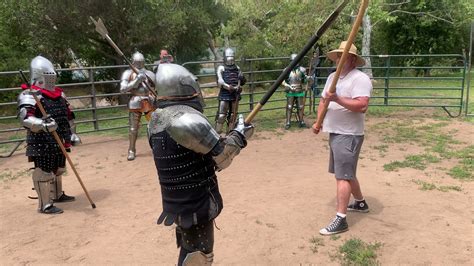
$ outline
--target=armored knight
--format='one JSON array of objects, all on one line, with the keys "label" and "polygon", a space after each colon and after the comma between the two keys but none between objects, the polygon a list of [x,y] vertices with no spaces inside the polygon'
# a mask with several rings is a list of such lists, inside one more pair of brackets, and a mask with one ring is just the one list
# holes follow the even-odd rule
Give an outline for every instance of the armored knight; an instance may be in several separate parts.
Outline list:
[{"label": "armored knight", "polygon": [[159,64],[156,76],[156,84],[158,91],[158,108],[153,113],[148,128],[149,142],[152,150],[161,188],[163,210],[156,223],[168,226],[177,224],[176,232],[177,244],[180,249],[178,265],[211,265],[213,258],[214,234],[214,219],[222,212],[223,204],[215,172],[226,168],[247,144],[247,140],[253,132],[253,126],[245,125],[241,116],[239,124],[224,137],[220,137],[203,114],[204,105],[201,92],[196,77],[183,67],[175,64]]},{"label": "armored knight", "polygon": [[[287,78],[282,83],[285,88],[286,95],[287,99],[286,112],[286,118],[285,129],[289,129],[291,126],[291,120],[293,109],[295,106],[297,110],[297,116],[299,123],[299,127],[306,127],[304,120],[304,102],[305,92],[303,86],[306,80],[305,68],[298,65],[296,65]],[[292,61],[296,58],[297,54],[291,54],[290,59]]]},{"label": "armored knight", "polygon": [[[71,110],[68,102],[61,88],[55,86],[57,75],[52,63],[47,59],[41,56],[37,56],[31,61],[30,68],[30,86],[26,84],[22,84],[23,91],[19,95],[18,100],[19,116],[20,122],[27,130],[27,143],[26,156],[28,156],[30,162],[34,162],[34,170],[32,176],[34,188],[38,196],[38,212],[48,214],[55,214],[62,213],[63,210],[53,205],[54,202],[62,202],[75,201],[74,197],[66,195],[62,189],[62,175],[65,171],[65,163],[66,159],[51,132],[56,131],[59,137],[63,142],[66,149],[70,150],[71,145],[79,144],[81,140],[75,133],[74,114]],[[43,117],[34,97],[35,94],[49,117]]]},{"label": "armored knight", "polygon": [[236,116],[235,110],[237,110],[239,100],[241,99],[242,86],[246,83],[246,80],[239,68],[235,63],[234,52],[230,47],[224,50],[224,64],[218,67],[216,72],[218,85],[220,86],[219,97],[219,104],[216,116],[216,122],[215,129],[220,134],[223,130],[224,123],[227,122],[228,131],[233,128],[229,123],[231,120],[232,116]]},{"label": "armored knight", "polygon": [[120,89],[120,93],[130,93],[130,99],[128,104],[129,112],[129,146],[127,160],[134,160],[136,156],[136,141],[138,136],[138,132],[142,115],[144,114],[148,120],[151,113],[155,108],[155,101],[154,97],[150,95],[150,89],[154,89],[154,84],[152,84],[155,78],[154,72],[145,69],[145,57],[139,52],[135,52],[132,57],[132,63],[139,71],[138,75],[131,69],[124,71],[121,78]]}]

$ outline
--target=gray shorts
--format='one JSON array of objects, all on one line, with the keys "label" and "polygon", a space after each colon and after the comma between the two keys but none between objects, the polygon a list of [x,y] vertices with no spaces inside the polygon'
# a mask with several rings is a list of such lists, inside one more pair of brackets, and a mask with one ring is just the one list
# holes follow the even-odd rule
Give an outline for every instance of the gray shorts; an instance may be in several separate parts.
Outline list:
[{"label": "gray shorts", "polygon": [[340,179],[349,180],[356,179],[356,175],[357,165],[359,155],[364,138],[364,136],[346,135],[331,133],[329,137],[330,154],[329,167],[329,172],[335,174],[336,179]]}]

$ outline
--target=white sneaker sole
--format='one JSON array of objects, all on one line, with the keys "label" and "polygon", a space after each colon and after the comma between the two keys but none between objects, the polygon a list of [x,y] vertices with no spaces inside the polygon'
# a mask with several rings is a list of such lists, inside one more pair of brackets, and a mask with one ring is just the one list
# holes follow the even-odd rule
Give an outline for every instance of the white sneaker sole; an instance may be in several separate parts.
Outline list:
[{"label": "white sneaker sole", "polygon": [[321,229],[319,232],[321,235],[331,235],[345,232],[349,230],[348,228],[347,228],[343,230],[332,232],[327,231],[326,228]]}]

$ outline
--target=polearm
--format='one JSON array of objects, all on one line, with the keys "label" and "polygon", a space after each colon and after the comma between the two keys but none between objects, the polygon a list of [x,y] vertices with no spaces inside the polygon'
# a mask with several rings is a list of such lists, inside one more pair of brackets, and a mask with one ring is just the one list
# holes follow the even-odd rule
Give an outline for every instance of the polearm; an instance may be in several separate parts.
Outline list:
[{"label": "polearm", "polygon": [[[124,54],[121,50],[110,37],[108,34],[107,28],[105,26],[103,22],[100,17],[97,21],[90,17],[91,21],[93,22],[96,27],[95,29],[101,36],[107,40],[107,41],[115,50],[127,63],[134,73],[139,74],[139,71],[130,61]],[[142,84],[144,84],[151,94],[157,99],[158,97],[154,90],[151,88],[147,82],[143,82]],[[147,81],[152,83],[153,85],[154,81],[151,78],[146,75]]]},{"label": "polearm", "polygon": [[[358,13],[357,17],[353,25],[346,44],[342,55],[337,66],[336,72],[329,88],[329,93],[334,93],[336,90],[336,85],[343,67],[348,56],[349,50],[355,38],[359,28],[368,5],[368,0],[361,0],[361,4]],[[314,126],[317,130],[320,130],[330,102],[328,101],[324,101],[323,109],[318,114],[317,120]]]},{"label": "polearm", "polygon": [[[62,152],[69,164],[81,186],[84,192],[92,207],[92,208],[96,208],[95,204],[92,200],[75,167],[64,146],[59,136],[56,131],[53,131],[49,133],[51,133],[56,141]],[[47,117],[48,117],[48,115],[45,110],[41,102],[31,87],[27,79],[22,70],[19,70],[20,74],[27,85],[27,86],[31,92],[35,100],[36,104],[40,110],[42,115],[43,115],[43,119]]]},{"label": "polearm", "polygon": [[343,0],[343,2],[333,11],[307,43],[303,48],[297,55],[294,60],[290,63],[280,75],[267,92],[258,103],[251,112],[245,119],[245,124],[250,124],[254,118],[263,106],[275,92],[281,84],[283,80],[287,77],[290,72],[306,54],[332,24],[346,5],[348,4],[349,0]]},{"label": "polearm", "polygon": [[[239,103],[239,99],[240,93],[237,93],[236,98],[232,103],[232,114],[230,118],[228,129],[228,131],[229,133],[231,129],[234,129],[236,123],[238,108]],[[240,78],[239,78],[237,86],[237,90],[239,90],[241,85],[240,85],[241,83]]]}]

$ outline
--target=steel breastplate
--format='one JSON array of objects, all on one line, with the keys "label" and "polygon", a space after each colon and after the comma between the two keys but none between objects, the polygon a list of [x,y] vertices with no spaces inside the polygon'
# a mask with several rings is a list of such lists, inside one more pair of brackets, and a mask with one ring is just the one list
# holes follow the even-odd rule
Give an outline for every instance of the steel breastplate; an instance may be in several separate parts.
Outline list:
[{"label": "steel breastplate", "polygon": [[134,96],[147,96],[149,95],[149,91],[148,88],[147,88],[140,84],[137,89],[132,90],[131,93]]},{"label": "steel breastplate", "polygon": [[297,90],[301,90],[302,86],[302,77],[303,73],[298,69],[295,69],[291,71],[287,80],[287,83],[291,85]]},{"label": "steel breastplate", "polygon": [[[70,141],[71,135],[70,127],[68,119],[68,108],[65,99],[61,97],[53,99],[43,96],[40,100],[47,114],[49,114],[56,122],[58,126],[56,132],[63,141]],[[27,138],[27,145],[26,156],[40,156],[62,154],[60,149],[56,141],[51,133],[42,131],[37,133],[32,132],[28,129]],[[40,110],[36,107],[35,116],[38,117],[42,117]]]}]

